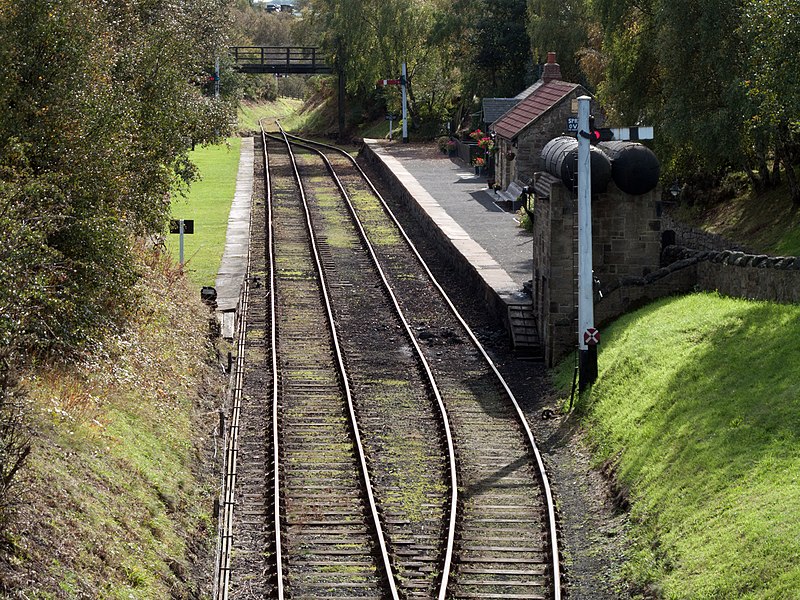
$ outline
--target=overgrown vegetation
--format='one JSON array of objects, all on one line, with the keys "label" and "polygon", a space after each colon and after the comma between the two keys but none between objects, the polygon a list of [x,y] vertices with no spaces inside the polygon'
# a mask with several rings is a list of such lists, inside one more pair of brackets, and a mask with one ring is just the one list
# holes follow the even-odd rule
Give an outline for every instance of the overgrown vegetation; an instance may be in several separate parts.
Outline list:
[{"label": "overgrown vegetation", "polygon": [[141,1],[98,3],[85,0],[60,0],[50,3],[0,3],[0,102],[5,108],[0,115],[0,294],[0,341],[40,352],[83,350],[87,343],[123,322],[132,306],[131,290],[137,278],[130,251],[132,237],[163,232],[169,215],[169,193],[193,180],[196,172],[186,156],[192,142],[216,141],[229,128],[230,105],[205,96],[200,84],[224,42],[224,0],[205,0],[185,4],[166,4]]},{"label": "overgrown vegetation", "polygon": [[[625,569],[644,597],[689,598],[791,598],[800,590],[800,484],[796,475],[800,466],[800,348],[794,341],[800,333],[800,307],[723,298],[713,294],[697,294],[685,297],[665,299],[623,317],[606,329],[600,349],[598,382],[577,403],[596,449],[596,463],[615,473],[620,487],[630,498],[633,543]],[[559,371],[564,388],[571,379],[570,360]]]},{"label": "overgrown vegetation", "polygon": [[54,360],[22,369],[19,379],[27,397],[21,398],[35,444],[14,493],[20,515],[2,531],[13,550],[0,558],[0,594],[5,598],[129,598],[150,599],[207,597],[209,581],[204,577],[213,561],[213,509],[215,476],[211,456],[216,415],[213,397],[219,393],[223,381],[208,364],[215,353],[208,339],[208,311],[175,265],[165,256],[139,246],[134,252],[136,268],[146,275],[134,285],[137,302],[126,328],[107,334],[92,351],[69,361]]},{"label": "overgrown vegetation", "polygon": [[[12,548],[10,580],[3,576],[3,585],[18,590],[28,581],[44,581],[42,597],[108,597],[154,586],[150,597],[163,598],[187,580],[178,534],[162,529],[157,504],[149,498],[148,479],[175,460],[188,467],[191,454],[171,447],[159,464],[129,464],[124,457],[148,453],[162,442],[140,428],[142,415],[158,410],[176,422],[190,414],[191,402],[181,383],[198,384],[186,362],[180,382],[149,383],[147,368],[168,359],[181,364],[177,351],[170,357],[168,343],[147,353],[128,345],[133,320],[153,329],[168,321],[168,307],[147,301],[143,284],[165,267],[142,256],[141,240],[164,233],[170,212],[170,197],[194,180],[197,172],[187,157],[192,143],[214,142],[230,130],[236,77],[229,78],[222,98],[216,101],[208,81],[216,57],[226,45],[227,0],[201,0],[189,3],[55,0],[48,2],[0,2],[0,179],[0,356],[2,367],[0,402],[0,510],[5,548]],[[162,553],[179,561],[171,584],[165,570],[135,551],[151,552],[163,534],[171,541]],[[17,477],[31,489],[20,520],[10,521],[8,509],[18,497],[13,478]],[[154,362],[139,366],[135,381],[114,379],[121,364],[139,357]],[[197,494],[190,477],[177,477],[189,494]],[[180,406],[168,407],[157,394],[168,393]],[[127,434],[110,426],[130,419]],[[114,573],[129,570],[128,588]],[[91,587],[108,575],[108,590]],[[79,545],[87,555],[66,556]],[[138,534],[139,527],[150,527],[150,534]]]},{"label": "overgrown vegetation", "polygon": [[780,256],[800,256],[800,213],[791,201],[786,183],[761,192],[753,190],[742,173],[725,178],[716,195],[694,203],[684,202],[674,214],[677,218],[698,228],[738,241],[754,252]]},{"label": "overgrown vegetation", "polygon": [[18,384],[18,378],[13,365],[14,361],[7,356],[7,350],[0,353],[0,533],[0,548],[6,550],[13,544],[7,533],[15,515],[15,511],[19,504],[20,496],[16,492],[17,483],[14,478],[31,451],[30,433],[24,419],[24,410],[25,394]]}]

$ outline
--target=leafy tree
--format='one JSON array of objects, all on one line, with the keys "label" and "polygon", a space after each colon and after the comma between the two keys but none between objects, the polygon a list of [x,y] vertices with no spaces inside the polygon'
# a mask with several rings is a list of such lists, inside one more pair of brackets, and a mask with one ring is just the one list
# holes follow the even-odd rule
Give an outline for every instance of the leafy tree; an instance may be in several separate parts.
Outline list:
[{"label": "leafy tree", "polygon": [[186,157],[192,142],[213,141],[225,133],[232,118],[228,104],[205,97],[197,84],[224,43],[222,32],[225,21],[224,0],[203,0],[181,4],[152,0],[95,2],[88,0],[52,0],[48,2],[0,3],[0,100],[7,109],[0,114],[0,236],[3,267],[0,271],[0,308],[5,316],[0,329],[1,342],[49,352],[57,350],[75,351],[125,318],[136,273],[129,249],[131,237],[162,232],[168,219],[170,194],[196,176]]},{"label": "leafy tree", "polygon": [[661,109],[661,94],[662,84],[660,63],[656,45],[656,26],[653,20],[652,0],[634,3],[627,0],[599,0],[594,4],[595,14],[602,32],[602,75],[594,77],[598,95],[606,108],[610,118],[618,124],[653,123]]},{"label": "leafy tree", "polygon": [[743,71],[741,56],[745,55],[745,48],[737,34],[740,15],[740,2],[728,0],[708,0],[700,4],[690,0],[671,0],[661,2],[654,21],[657,31],[657,50],[660,62],[661,89],[664,100],[660,131],[665,143],[673,148],[672,155],[679,149],[687,150],[691,162],[680,165],[682,171],[719,172],[731,166],[741,167],[744,150],[743,125],[749,109],[740,85]]},{"label": "leafy tree", "polygon": [[474,90],[478,96],[512,97],[525,88],[531,78],[533,63],[531,56],[531,44],[525,24],[527,12],[526,0],[483,0],[479,3],[480,16],[476,21],[470,40],[472,48],[471,72],[469,76],[475,81]]},{"label": "leafy tree", "polygon": [[444,38],[436,31],[441,11],[452,11],[452,4],[437,0],[307,0],[305,26],[315,31],[315,36],[345,77],[348,94],[367,105],[367,113],[374,106],[386,105],[393,110],[399,109],[398,91],[394,89],[376,91],[375,82],[379,79],[400,76],[402,62],[407,62],[409,103],[412,120],[419,125],[420,120],[428,119],[441,120],[457,91],[452,89],[458,85],[451,53],[445,45],[430,43],[434,38],[440,41]]},{"label": "leafy tree", "polygon": [[589,38],[589,22],[587,0],[528,0],[528,31],[535,60],[541,64],[545,61],[547,52],[555,51],[562,73],[564,80],[584,83],[585,79],[579,67],[579,58],[581,53],[587,46]]},{"label": "leafy tree", "polygon": [[[800,7],[797,3],[786,0],[748,0],[745,5],[741,29],[743,38],[749,41],[750,48],[744,87],[756,107],[749,123],[756,146],[764,152],[766,148],[772,148],[775,166],[774,171],[777,176],[781,163],[786,171],[792,202],[800,206],[800,186],[795,169],[800,159],[800,81],[797,76],[800,71],[800,58],[796,50],[800,42]],[[762,165],[760,181],[769,183],[770,175]]]}]

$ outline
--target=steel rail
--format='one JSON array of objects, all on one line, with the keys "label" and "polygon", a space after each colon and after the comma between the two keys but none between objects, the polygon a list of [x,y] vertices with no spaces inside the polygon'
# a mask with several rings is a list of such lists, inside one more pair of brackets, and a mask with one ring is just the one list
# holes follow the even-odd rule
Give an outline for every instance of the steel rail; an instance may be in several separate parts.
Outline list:
[{"label": "steel rail", "polygon": [[[447,540],[438,597],[439,600],[445,599],[452,562],[457,516],[458,490],[458,479],[452,430],[445,404],[430,366],[418,342],[380,263],[373,246],[368,237],[349,195],[329,160],[322,151],[302,142],[294,142],[299,146],[315,152],[321,157],[341,194],[359,232],[360,237],[368,252],[394,308],[395,312],[400,320],[422,366],[438,405],[443,424],[447,444],[451,483],[451,494]],[[280,123],[275,122],[283,133]]]},{"label": "steel rail", "polygon": [[272,410],[273,480],[274,534],[275,554],[276,558],[277,600],[284,600],[284,587],[280,508],[280,498],[281,482],[280,477],[279,428],[279,386],[278,375],[276,289],[275,266],[276,262],[274,250],[272,199],[271,180],[269,170],[269,154],[265,129],[260,119],[259,121],[262,137],[262,144],[265,172],[265,205],[267,225],[266,229],[267,237],[266,251],[268,260],[269,282],[270,341],[272,369],[272,393],[273,397]]},{"label": "steel rail", "polygon": [[551,566],[553,573],[554,600],[562,600],[561,574],[558,544],[557,523],[555,513],[555,505],[552,492],[541,453],[538,448],[533,433],[515,396],[495,364],[436,278],[383,197],[357,162],[349,153],[335,146],[286,134],[287,136],[299,141],[323,147],[344,156],[354,165],[381,203],[384,209],[410,247],[412,252],[451,311],[454,316],[465,330],[473,343],[498,379],[512,404],[525,433],[530,447],[535,457],[545,496],[548,521],[548,531],[551,542]]},{"label": "steel rail", "polygon": [[336,326],[326,278],[319,251],[307,199],[294,154],[288,139],[284,132],[283,139],[288,151],[293,172],[299,190],[310,240],[310,246],[320,280],[320,286],[329,323],[336,361],[347,403],[350,421],[354,436],[354,443],[358,453],[362,479],[370,508],[370,512],[388,585],[393,600],[400,600],[385,538],[373,492],[364,449],[356,416],[350,383]]},{"label": "steel rail", "polygon": [[224,475],[220,524],[217,577],[215,579],[216,597],[220,600],[228,600],[231,574],[231,559],[233,540],[233,525],[238,457],[239,451],[238,438],[242,404],[242,386],[244,370],[247,313],[249,297],[249,279],[251,267],[251,254],[248,246],[245,282],[240,289],[240,306],[237,325],[237,356],[233,384],[232,410],[228,435],[226,437],[226,450],[223,468]]}]

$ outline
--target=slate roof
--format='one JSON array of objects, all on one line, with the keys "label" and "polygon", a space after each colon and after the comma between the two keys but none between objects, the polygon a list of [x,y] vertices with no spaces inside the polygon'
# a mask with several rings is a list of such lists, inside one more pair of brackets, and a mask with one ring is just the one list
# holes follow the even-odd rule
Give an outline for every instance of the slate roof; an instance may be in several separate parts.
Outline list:
[{"label": "slate roof", "polygon": [[492,124],[500,117],[521,101],[516,98],[484,98],[482,104],[483,117],[482,118],[483,122],[487,124]]},{"label": "slate roof", "polygon": [[580,85],[559,80],[554,80],[540,86],[493,123],[492,128],[500,136],[507,139],[513,139],[539,117],[562,100]]},{"label": "slate roof", "polygon": [[482,105],[482,121],[488,125],[493,123],[517,104],[543,85],[543,81],[539,80],[512,98],[483,98]]},{"label": "slate roof", "polygon": [[545,83],[540,79],[534,83],[530,86],[515,96],[513,97],[516,99],[521,100],[527,97]]}]

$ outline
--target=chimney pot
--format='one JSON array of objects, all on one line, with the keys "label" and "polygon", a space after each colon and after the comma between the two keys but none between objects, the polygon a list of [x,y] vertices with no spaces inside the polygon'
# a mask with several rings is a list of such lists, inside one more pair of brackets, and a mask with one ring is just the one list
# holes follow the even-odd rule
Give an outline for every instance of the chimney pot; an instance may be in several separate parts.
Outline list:
[{"label": "chimney pot", "polygon": [[544,66],[542,76],[543,83],[548,83],[552,81],[561,79],[561,73],[559,64],[555,62],[556,60],[556,52],[547,52],[547,62]]}]

